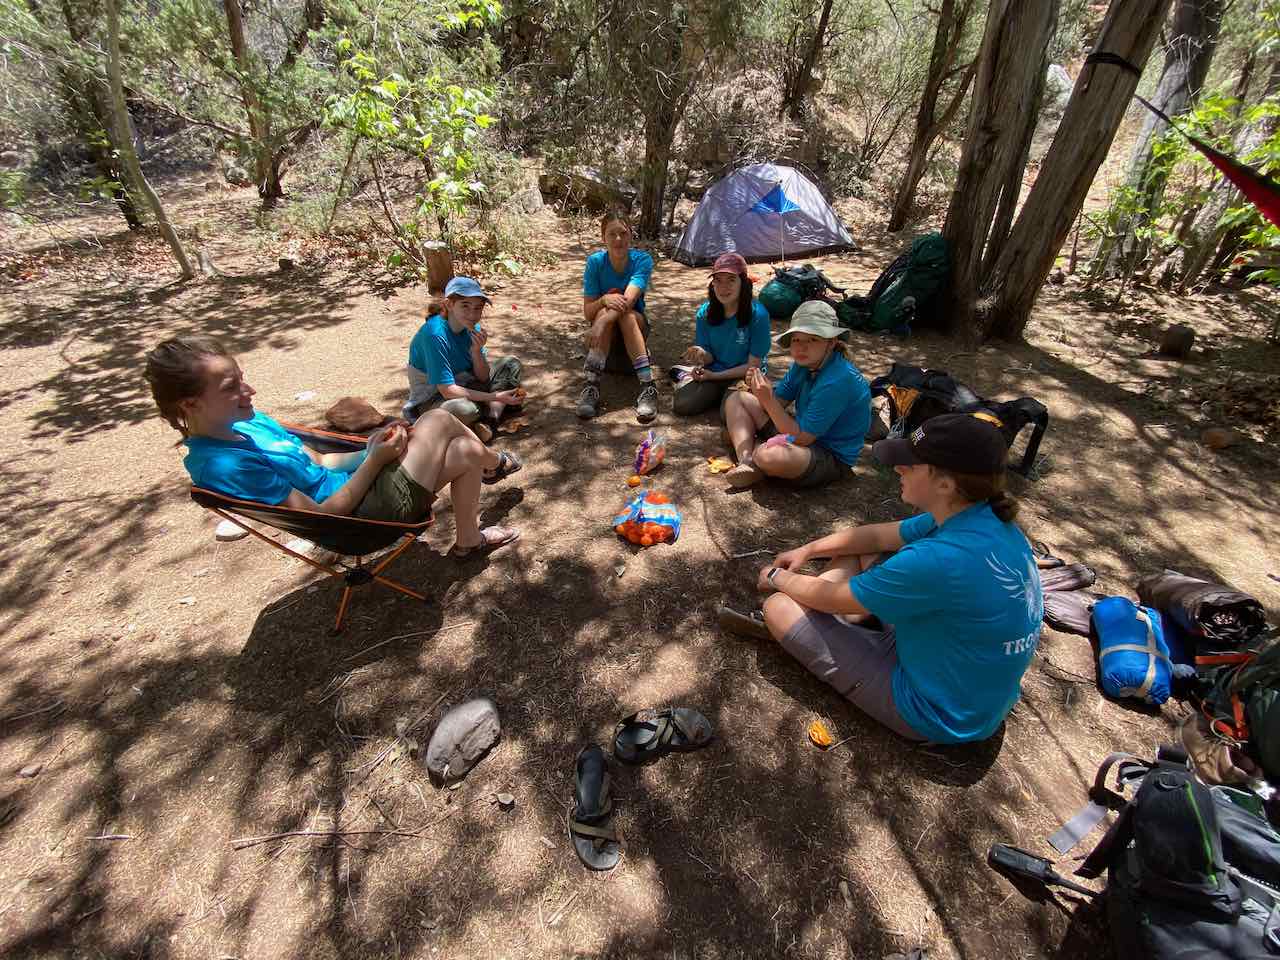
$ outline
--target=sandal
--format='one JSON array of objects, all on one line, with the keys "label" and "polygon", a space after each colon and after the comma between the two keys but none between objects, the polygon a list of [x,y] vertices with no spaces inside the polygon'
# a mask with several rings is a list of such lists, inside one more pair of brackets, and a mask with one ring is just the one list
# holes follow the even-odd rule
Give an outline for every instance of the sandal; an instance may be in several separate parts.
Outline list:
[{"label": "sandal", "polygon": [[480,531],[483,539],[482,543],[469,547],[462,547],[455,543],[454,547],[450,551],[455,558],[464,558],[477,553],[486,553],[491,552],[516,541],[520,538],[521,534],[517,528],[508,528],[497,526],[485,527]]},{"label": "sandal", "polygon": [[733,633],[762,640],[771,640],[771,635],[764,621],[763,612],[757,609],[748,614],[744,614],[722,605],[717,611],[719,624],[722,630]]},{"label": "sandal", "polygon": [[523,463],[517,455],[508,451],[504,450],[498,453],[499,461],[492,473],[482,473],[482,483],[489,485],[497,483],[522,469]]},{"label": "sandal", "polygon": [[709,721],[697,711],[689,708],[668,708],[661,710],[642,710],[620,721],[615,728],[614,755],[621,763],[637,765],[650,763],[670,752],[689,752],[708,746],[714,738],[714,731]]},{"label": "sandal", "polygon": [[621,860],[621,839],[616,832],[604,824],[613,814],[606,754],[598,745],[593,744],[581,750],[575,761],[575,802],[567,817],[567,831],[579,858],[589,869],[601,871],[612,869]]}]

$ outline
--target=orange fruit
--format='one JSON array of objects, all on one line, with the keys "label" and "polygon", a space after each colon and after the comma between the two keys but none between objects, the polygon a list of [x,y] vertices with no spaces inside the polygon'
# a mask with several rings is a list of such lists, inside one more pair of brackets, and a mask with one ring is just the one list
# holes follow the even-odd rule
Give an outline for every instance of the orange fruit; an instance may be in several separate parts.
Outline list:
[{"label": "orange fruit", "polygon": [[654,541],[650,535],[646,534],[640,538],[640,545],[647,547],[653,545]]},{"label": "orange fruit", "polygon": [[634,544],[639,544],[641,540],[641,537],[639,533],[633,529],[627,533],[627,539]]},{"label": "orange fruit", "polygon": [[625,524],[619,524],[614,527],[616,533],[621,534],[625,534],[626,531]]},{"label": "orange fruit", "polygon": [[638,474],[633,474],[626,481],[628,486],[633,487],[638,486],[644,482],[642,476]]}]

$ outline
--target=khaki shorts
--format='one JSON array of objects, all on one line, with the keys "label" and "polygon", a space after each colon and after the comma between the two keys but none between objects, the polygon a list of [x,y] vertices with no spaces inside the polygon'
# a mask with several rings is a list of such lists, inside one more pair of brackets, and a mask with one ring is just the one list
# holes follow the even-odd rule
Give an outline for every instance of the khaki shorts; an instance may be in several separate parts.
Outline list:
[{"label": "khaki shorts", "polygon": [[828,614],[811,611],[798,620],[780,641],[781,646],[811,672],[872,718],[904,738],[919,742],[927,740],[907,725],[899,713],[893,700],[892,681],[897,664],[896,640],[892,626],[876,629],[848,623]]},{"label": "khaki shorts", "polygon": [[387,464],[379,473],[354,512],[355,516],[366,519],[406,523],[416,523],[425,520],[435,499],[434,493],[423,487],[406,472],[400,463]]}]

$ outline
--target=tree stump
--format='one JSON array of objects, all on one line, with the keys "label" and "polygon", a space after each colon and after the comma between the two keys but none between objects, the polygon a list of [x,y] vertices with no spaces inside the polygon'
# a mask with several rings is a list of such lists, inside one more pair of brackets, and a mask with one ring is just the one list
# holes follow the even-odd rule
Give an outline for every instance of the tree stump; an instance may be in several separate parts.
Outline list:
[{"label": "tree stump", "polygon": [[1184,359],[1189,356],[1195,339],[1195,330],[1183,324],[1173,324],[1164,331],[1159,347],[1159,354],[1175,358]]},{"label": "tree stump", "polygon": [[428,289],[431,294],[439,295],[443,293],[449,281],[454,275],[451,253],[441,241],[432,241],[421,244],[425,253],[428,276]]}]

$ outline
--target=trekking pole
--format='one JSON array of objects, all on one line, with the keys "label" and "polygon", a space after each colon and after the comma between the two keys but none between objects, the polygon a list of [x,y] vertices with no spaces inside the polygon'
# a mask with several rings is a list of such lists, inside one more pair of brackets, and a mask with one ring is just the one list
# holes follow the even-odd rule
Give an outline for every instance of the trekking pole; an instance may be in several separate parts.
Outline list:
[{"label": "trekking pole", "polygon": [[993,844],[988,853],[987,862],[995,870],[1011,879],[1018,878],[1028,879],[1046,886],[1060,886],[1095,899],[1100,893],[1064,878],[1053,869],[1051,861],[1033,855],[1017,848],[1004,844]]}]

